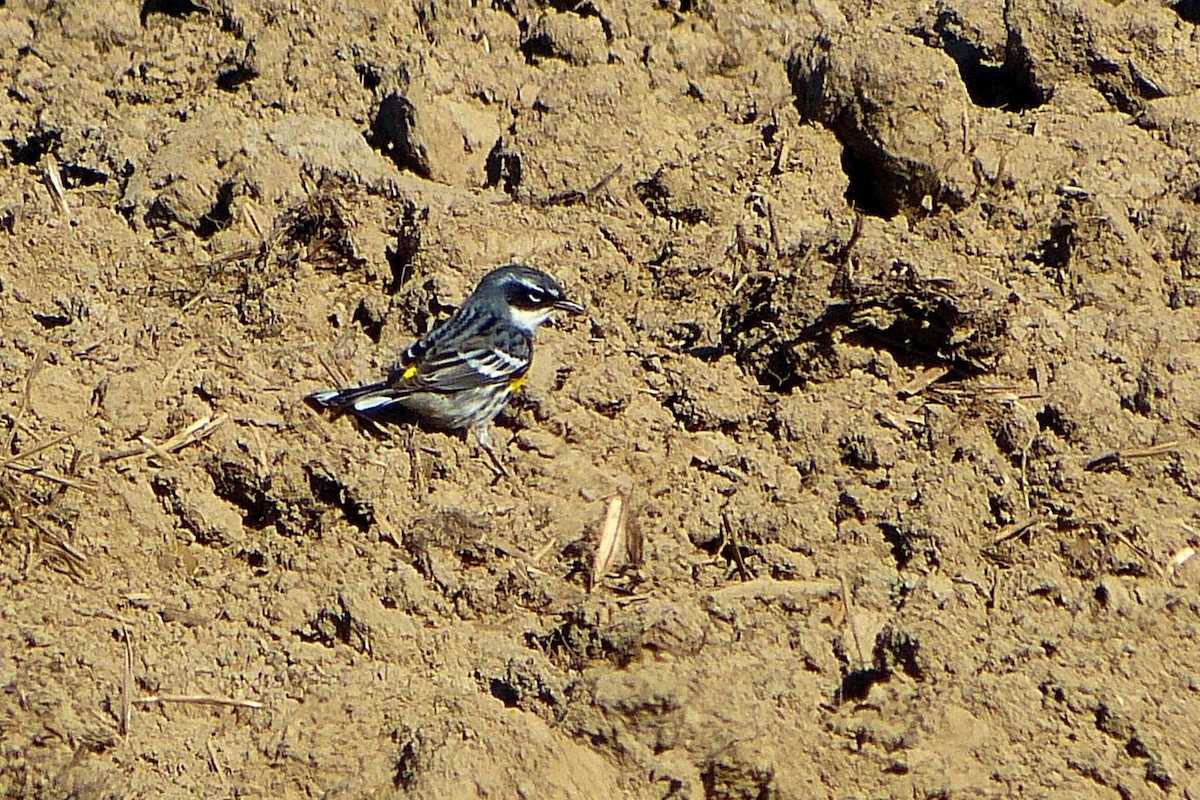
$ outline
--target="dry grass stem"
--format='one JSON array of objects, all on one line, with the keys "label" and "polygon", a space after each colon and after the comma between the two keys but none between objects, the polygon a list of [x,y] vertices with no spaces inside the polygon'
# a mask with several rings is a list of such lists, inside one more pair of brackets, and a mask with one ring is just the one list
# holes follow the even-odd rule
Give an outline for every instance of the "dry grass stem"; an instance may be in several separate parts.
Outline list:
[{"label": "dry grass stem", "polygon": [[1164,573],[1168,579],[1173,578],[1176,572],[1180,568],[1196,555],[1196,549],[1190,546],[1185,546],[1176,552],[1169,561]]},{"label": "dry grass stem", "polygon": [[265,241],[261,247],[247,246],[216,258],[207,265],[206,273],[199,287],[187,301],[180,306],[179,315],[187,313],[207,296],[207,291],[211,282],[219,276],[225,274],[228,265],[253,258],[259,255],[266,245]]},{"label": "dry grass stem", "polygon": [[211,738],[206,740],[206,747],[209,757],[211,769],[218,775],[223,784],[227,784],[226,777],[226,773],[222,763],[219,758]]},{"label": "dry grass stem", "polygon": [[89,571],[86,564],[86,556],[77,550],[59,534],[46,526],[34,516],[25,518],[38,532],[38,543],[41,554],[41,562],[55,568],[77,580],[82,580]]},{"label": "dry grass stem", "polygon": [[595,586],[612,568],[615,564],[617,553],[625,546],[625,498],[619,494],[609,499],[601,534],[595,551],[589,583],[589,589]]},{"label": "dry grass stem", "polygon": [[185,362],[195,356],[198,347],[192,346],[181,348],[181,353],[166,372],[160,382],[160,390],[165,390],[168,384],[180,370]]},{"label": "dry grass stem", "polygon": [[849,627],[859,661],[860,668],[865,668],[867,664],[859,635],[851,602],[849,590],[844,576],[839,574],[838,578],[840,587],[840,592],[848,628]]},{"label": "dry grass stem", "polygon": [[1097,471],[1103,469],[1118,467],[1125,461],[1137,459],[1158,457],[1175,453],[1179,445],[1178,440],[1172,440],[1164,443],[1146,448],[1131,448],[1112,451],[1090,459],[1085,466],[1086,471]]},{"label": "dry grass stem", "polygon": [[999,403],[1015,403],[1020,401],[1041,399],[1042,395],[1035,391],[1027,391],[1017,384],[979,385],[972,383],[949,383],[929,388],[928,393],[931,398],[950,404],[966,400]]},{"label": "dry grass stem", "polygon": [[533,202],[539,207],[558,206],[570,206],[588,202],[614,178],[619,174],[624,167],[624,163],[620,163],[585,190],[569,189],[540,198]]},{"label": "dry grass stem", "polygon": [[66,442],[70,439],[69,435],[62,434],[22,452],[19,455],[10,457],[2,463],[5,467],[18,459],[26,459],[59,444]]},{"label": "dry grass stem", "polygon": [[164,460],[171,454],[209,437],[229,419],[228,415],[222,414],[215,417],[210,415],[194,423],[165,442],[156,443],[146,437],[139,437],[139,445],[130,448],[102,453],[99,458],[101,464],[139,455],[149,454]]},{"label": "dry grass stem", "polygon": [[65,188],[62,182],[58,162],[52,155],[48,154],[43,158],[42,169],[42,174],[48,189],[60,212],[68,220],[72,219],[72,215],[67,201]]},{"label": "dry grass stem", "polygon": [[349,378],[339,368],[336,372],[333,368],[320,353],[316,353],[316,357],[334,385],[341,387],[349,386]]},{"label": "dry grass stem", "polygon": [[741,549],[733,530],[727,514],[722,514],[722,539],[717,550],[718,555],[729,551],[727,558],[732,558],[742,582],[749,581],[752,577],[747,569]]},{"label": "dry grass stem", "polygon": [[53,438],[19,454],[12,453],[18,430],[23,429],[22,420],[29,408],[33,380],[43,364],[49,352],[44,347],[35,356],[25,378],[25,384],[21,401],[15,414],[3,450],[4,460],[0,462],[0,470],[9,470],[84,491],[95,491],[98,487],[97,483],[85,479],[65,476],[22,461],[50,448],[69,441],[70,435],[64,434]]},{"label": "dry grass stem", "polygon": [[0,464],[1,468],[49,481],[66,487],[88,492],[95,492],[98,487],[98,483],[86,479],[66,477],[33,465],[17,463],[10,461]]},{"label": "dry grass stem", "polygon": [[776,155],[771,172],[774,175],[780,175],[787,171],[788,160],[790,153],[790,140],[787,136],[783,136],[776,151]]},{"label": "dry grass stem", "polygon": [[931,367],[924,370],[898,392],[901,399],[906,399],[924,392],[929,386],[949,373],[950,369],[942,367]]},{"label": "dry grass stem", "polygon": [[164,462],[169,458],[169,454],[157,443],[145,436],[139,436],[137,441],[146,449],[142,452],[147,452],[151,455],[156,456],[159,460]]},{"label": "dry grass stem", "polygon": [[626,556],[628,563],[636,568],[640,568],[644,561],[644,538],[636,514],[630,517],[627,513],[625,521]]},{"label": "dry grass stem", "polygon": [[48,352],[44,347],[36,355],[26,375],[24,388],[21,401],[13,420],[9,434],[5,442],[4,453],[11,454],[13,446],[19,425],[28,408],[33,380],[47,356]]},{"label": "dry grass stem", "polygon": [[131,701],[138,705],[187,704],[224,706],[244,708],[259,710],[265,707],[263,703],[256,701],[205,695],[155,695],[137,699]]},{"label": "dry grass stem", "polygon": [[124,667],[122,675],[120,715],[120,733],[123,737],[128,734],[131,716],[133,679],[133,653],[131,641],[127,627],[122,622],[122,631],[125,648],[124,657]]},{"label": "dry grass stem", "polygon": [[553,549],[557,542],[557,535],[553,535],[531,556],[530,560],[535,563],[539,562],[542,559]]},{"label": "dry grass stem", "polygon": [[991,544],[993,547],[1028,534],[1036,532],[1044,526],[1045,521],[1039,518],[1033,517],[1015,525],[1011,526],[1004,532],[993,540]]},{"label": "dry grass stem", "polygon": [[1152,554],[1144,547],[1135,542],[1124,533],[1118,531],[1114,534],[1117,540],[1123,543],[1148,565],[1158,572],[1160,577],[1167,577],[1163,567],[1159,566]]}]

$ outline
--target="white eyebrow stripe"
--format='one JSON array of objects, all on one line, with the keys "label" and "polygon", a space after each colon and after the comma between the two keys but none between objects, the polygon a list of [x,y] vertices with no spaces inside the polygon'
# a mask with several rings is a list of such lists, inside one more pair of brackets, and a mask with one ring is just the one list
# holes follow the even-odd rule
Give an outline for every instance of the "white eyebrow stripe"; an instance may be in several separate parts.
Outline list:
[{"label": "white eyebrow stripe", "polygon": [[557,293],[542,285],[518,278],[517,283],[523,287],[526,291],[532,295],[543,295],[549,297],[556,296]]}]

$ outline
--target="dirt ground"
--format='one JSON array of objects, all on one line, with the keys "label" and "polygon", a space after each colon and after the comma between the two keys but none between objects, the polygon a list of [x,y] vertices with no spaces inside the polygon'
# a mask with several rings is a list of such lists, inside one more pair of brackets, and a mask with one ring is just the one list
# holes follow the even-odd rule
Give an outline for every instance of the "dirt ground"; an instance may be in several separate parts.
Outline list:
[{"label": "dirt ground", "polygon": [[[370,3],[146,0],[142,5],[0,2],[0,137],[0,796],[7,798],[241,797],[594,798],[1200,798],[1200,557],[1200,367],[1200,2],[1152,0],[737,1],[625,0]],[[309,391],[376,380],[405,344],[446,316],[490,267],[516,260],[549,270],[589,312],[542,328],[531,378],[494,435],[515,480],[498,479],[473,442],[452,434],[329,418],[301,402]],[[626,545],[593,585],[595,555],[611,498],[624,499]]]}]

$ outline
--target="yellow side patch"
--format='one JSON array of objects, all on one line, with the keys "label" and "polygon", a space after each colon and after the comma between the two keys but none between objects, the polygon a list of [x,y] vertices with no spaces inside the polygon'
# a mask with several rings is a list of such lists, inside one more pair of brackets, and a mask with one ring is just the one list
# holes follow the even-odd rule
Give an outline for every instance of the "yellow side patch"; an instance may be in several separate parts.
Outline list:
[{"label": "yellow side patch", "polygon": [[513,392],[519,391],[526,381],[527,375],[523,375],[510,381],[510,391]]},{"label": "yellow side patch", "polygon": [[418,366],[414,363],[405,369],[401,376],[402,380],[407,380],[413,378],[417,374],[418,370]]}]

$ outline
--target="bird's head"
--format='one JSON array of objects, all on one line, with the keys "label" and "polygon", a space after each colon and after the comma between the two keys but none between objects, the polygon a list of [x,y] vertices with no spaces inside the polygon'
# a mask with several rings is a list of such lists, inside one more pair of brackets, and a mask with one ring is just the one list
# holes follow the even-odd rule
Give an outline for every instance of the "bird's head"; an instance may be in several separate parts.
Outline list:
[{"label": "bird's head", "polygon": [[554,278],[542,271],[521,265],[514,264],[498,268],[484,277],[476,291],[494,292],[504,299],[511,319],[514,324],[530,333],[549,319],[555,310],[574,314],[584,312],[583,306],[567,298],[562,288]]}]

